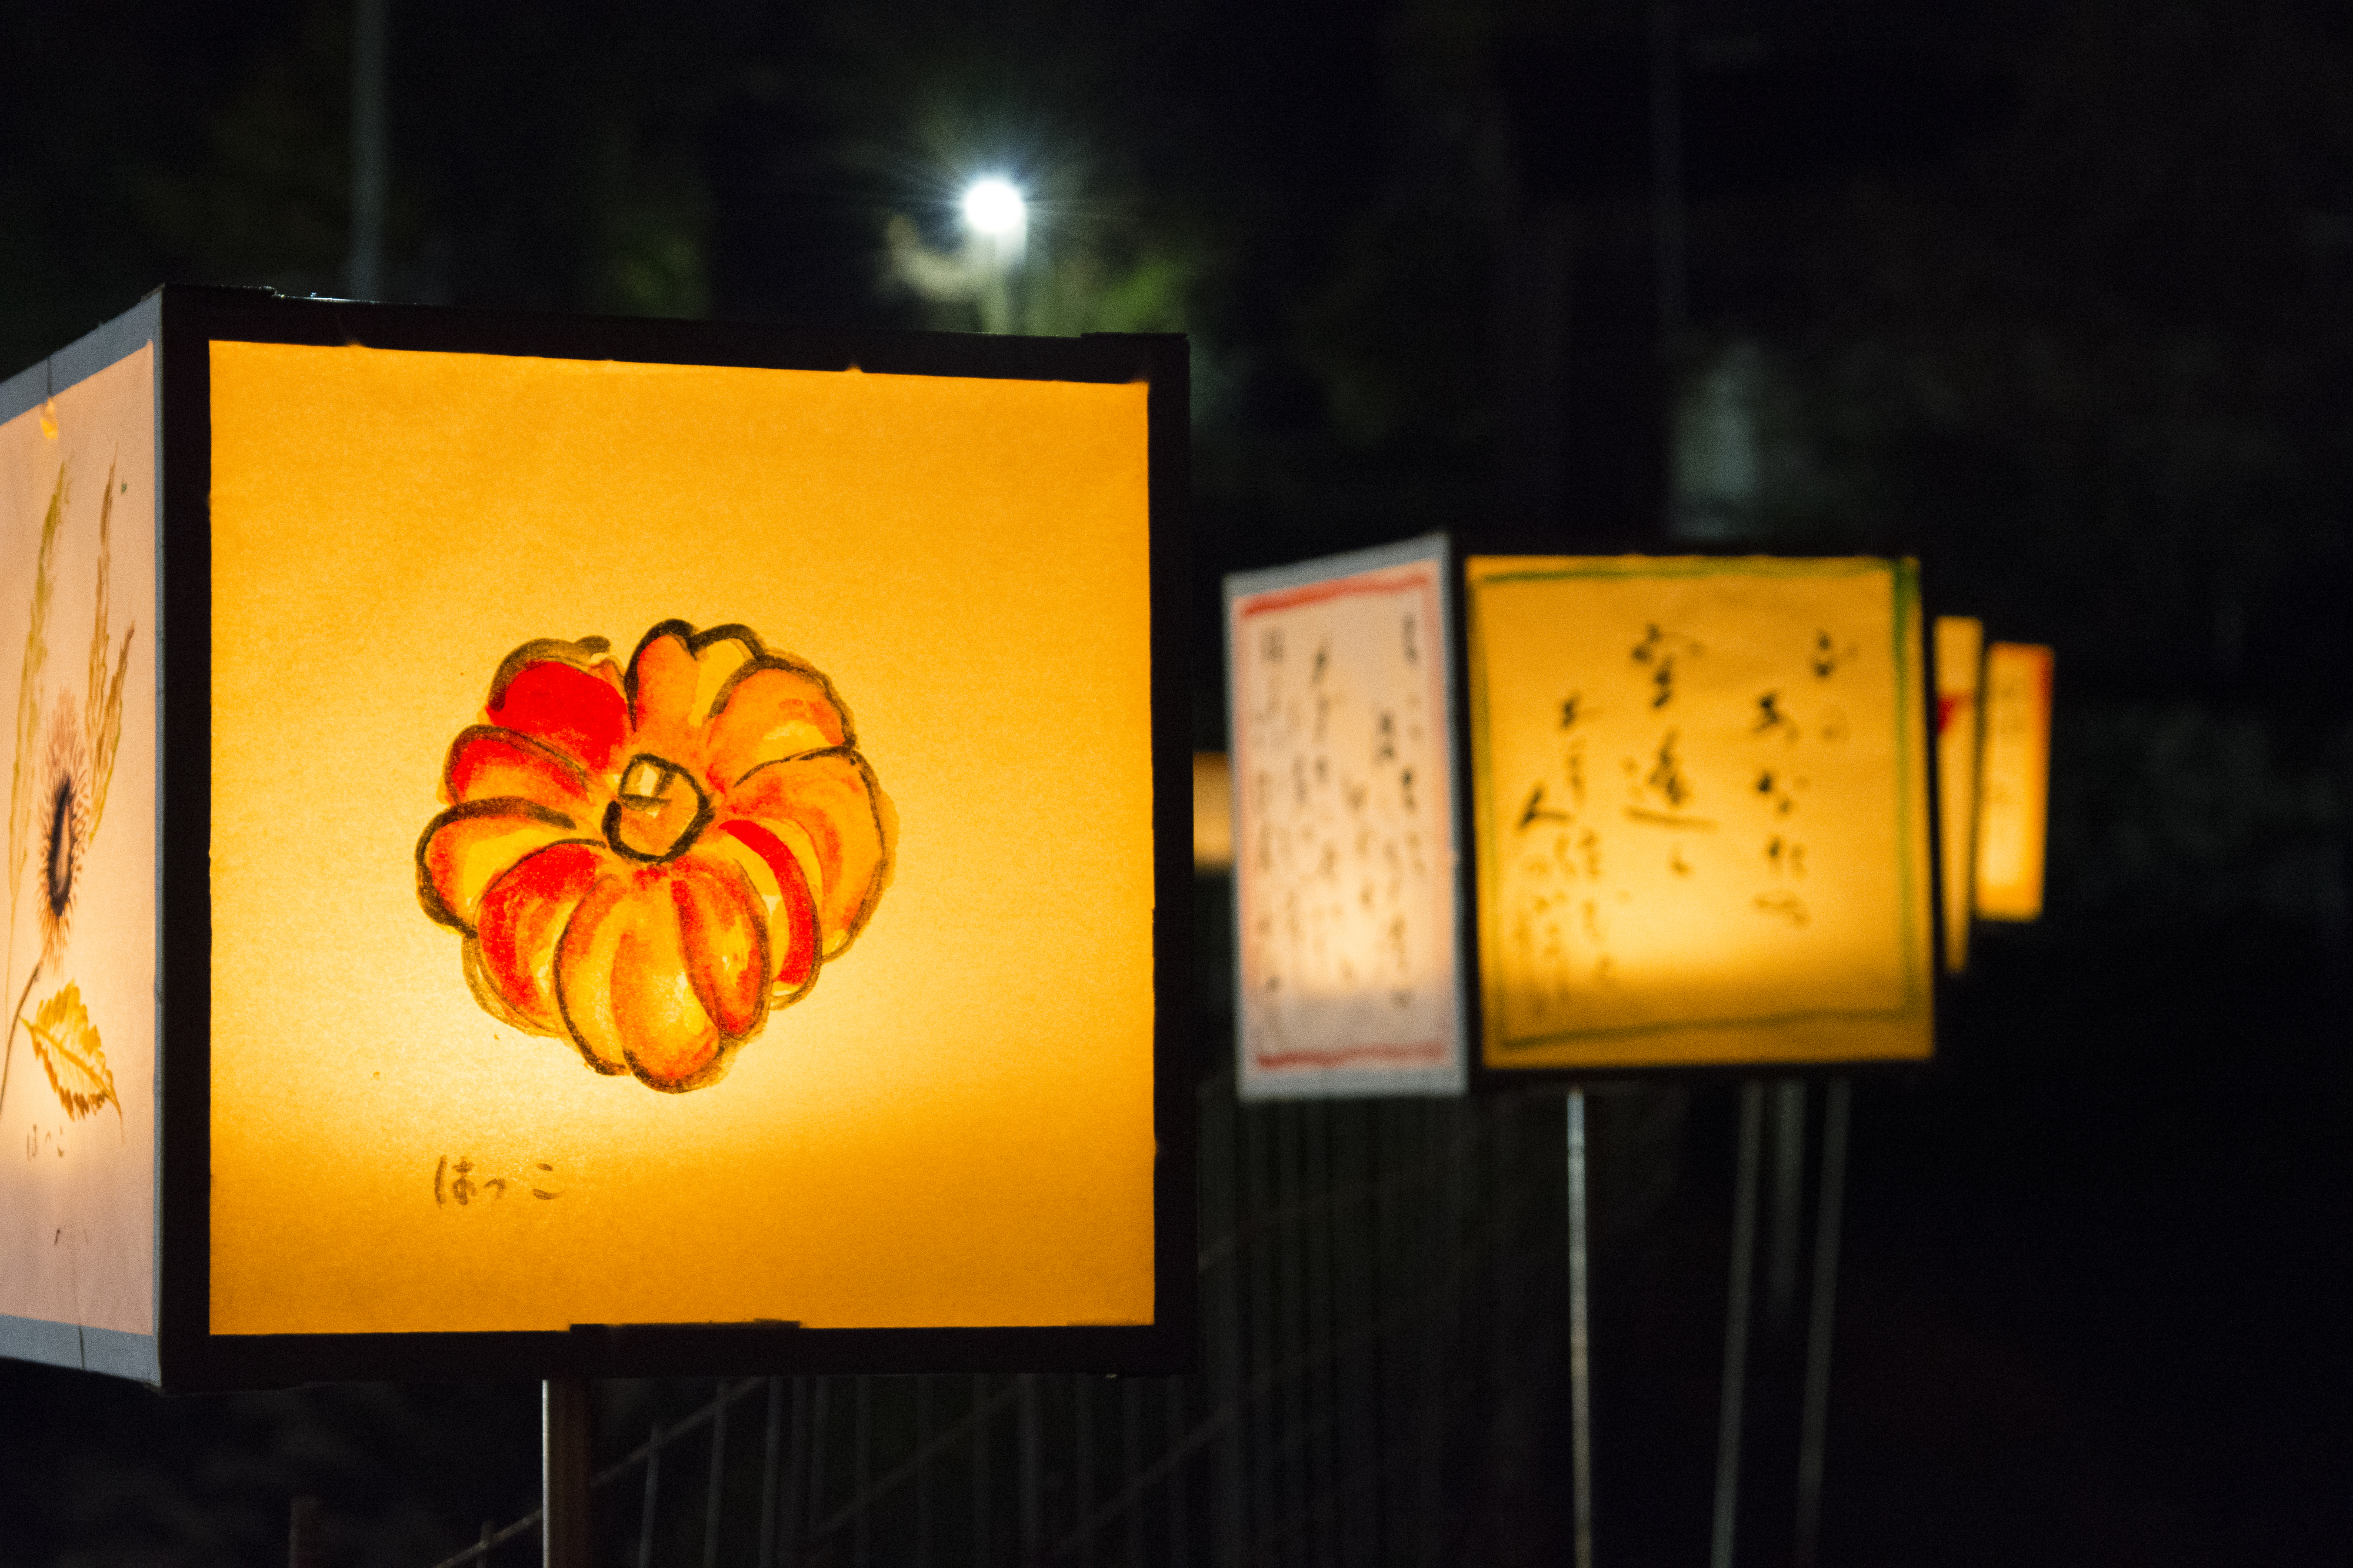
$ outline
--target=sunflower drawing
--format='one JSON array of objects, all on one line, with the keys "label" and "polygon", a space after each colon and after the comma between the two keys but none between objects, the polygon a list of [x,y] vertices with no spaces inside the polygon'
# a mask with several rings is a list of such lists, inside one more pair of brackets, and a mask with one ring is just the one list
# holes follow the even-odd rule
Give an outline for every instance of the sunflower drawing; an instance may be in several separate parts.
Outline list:
[{"label": "sunflower drawing", "polygon": [[69,934],[77,885],[91,818],[87,747],[79,721],[67,702],[54,705],[33,804],[37,856],[35,906],[42,939],[42,968],[55,973],[62,962]]},{"label": "sunflower drawing", "polygon": [[122,1112],[99,1034],[75,981],[68,980],[27,1015],[26,1008],[42,979],[62,979],[69,951],[85,858],[99,829],[121,727],[122,691],[134,627],[126,627],[118,644],[110,634],[108,585],[111,559],[111,510],[119,486],[111,468],[99,507],[95,613],[84,689],[79,703],[62,688],[52,698],[44,681],[58,552],[72,495],[66,467],[61,465],[44,521],[36,561],[30,621],[20,680],[8,825],[9,910],[6,988],[13,989],[17,920],[29,891],[40,941],[40,954],[22,985],[0,1057],[0,1107],[5,1107],[18,1028],[28,1037],[59,1105],[70,1119],[80,1120],[109,1105]]}]

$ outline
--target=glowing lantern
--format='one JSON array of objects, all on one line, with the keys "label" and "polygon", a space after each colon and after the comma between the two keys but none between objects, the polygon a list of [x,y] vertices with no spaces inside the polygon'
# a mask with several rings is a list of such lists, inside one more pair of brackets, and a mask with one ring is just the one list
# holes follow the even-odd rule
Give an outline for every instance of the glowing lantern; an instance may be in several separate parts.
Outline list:
[{"label": "glowing lantern", "polygon": [[1966,970],[1971,915],[1980,721],[1978,694],[1982,660],[1982,623],[1968,617],[1937,616],[1933,628],[1936,714],[1937,818],[1946,973],[1957,974]]},{"label": "glowing lantern", "polygon": [[1243,1098],[1460,1092],[1464,1074],[1463,990],[1457,937],[1456,794],[1445,540],[1435,538],[1226,579],[1236,910],[1239,1085]]},{"label": "glowing lantern", "polygon": [[1167,1367],[1188,1356],[1191,1267],[1188,1090],[1156,1042],[1158,988],[1184,974],[1189,886],[1175,504],[1187,422],[1180,339],[972,340],[474,315],[174,289],[0,389],[0,648],[21,658],[10,827],[9,1055],[1,1091],[0,1221],[0,1352],[193,1387],[396,1374]]},{"label": "glowing lantern", "polygon": [[2047,647],[1996,642],[1986,651],[1985,727],[1976,868],[1977,912],[1987,920],[2021,921],[2039,919],[2042,903],[2047,821],[2053,665],[2053,651]]},{"label": "glowing lantern", "polygon": [[1921,1058],[1932,1051],[1931,883],[1922,639],[1914,566],[1878,559],[1472,557],[1465,564],[1472,781],[1484,1066],[1508,1071]]},{"label": "glowing lantern", "polygon": [[1196,873],[1208,875],[1230,873],[1233,862],[1233,836],[1230,763],[1228,755],[1220,752],[1197,752],[1193,762],[1194,860]]}]

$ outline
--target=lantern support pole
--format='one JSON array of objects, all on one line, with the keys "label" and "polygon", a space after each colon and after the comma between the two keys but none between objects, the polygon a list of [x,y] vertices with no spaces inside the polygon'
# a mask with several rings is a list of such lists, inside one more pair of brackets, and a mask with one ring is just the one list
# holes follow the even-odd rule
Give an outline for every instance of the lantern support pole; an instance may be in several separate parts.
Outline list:
[{"label": "lantern support pole", "polygon": [[1764,1317],[1770,1336],[1778,1342],[1796,1306],[1802,1226],[1807,1085],[1801,1078],[1784,1079],[1774,1086],[1771,1131],[1772,1198]]},{"label": "lantern support pole", "polygon": [[1570,1357],[1575,1549],[1575,1568],[1592,1568],[1592,1509],[1587,1207],[1587,1162],[1585,1098],[1581,1089],[1572,1088],[1567,1096],[1567,1191],[1569,1267]]},{"label": "lantern support pole", "polygon": [[1841,1077],[1831,1079],[1826,1092],[1822,1155],[1799,1460],[1797,1513],[1793,1558],[1794,1568],[1813,1568],[1818,1559],[1828,1396],[1851,1102],[1851,1079]]},{"label": "lantern support pole", "polygon": [[1748,1345],[1763,1112],[1763,1081],[1752,1079],[1743,1085],[1727,1305],[1727,1315],[1710,1563],[1712,1568],[1733,1568],[1743,1429],[1746,1353]]},{"label": "lantern support pole", "polygon": [[589,1385],[586,1379],[550,1378],[543,1383],[543,1568],[591,1568],[591,1478]]},{"label": "lantern support pole", "polygon": [[289,1568],[323,1568],[325,1556],[322,1544],[322,1500],[315,1495],[304,1494],[291,1499],[289,1542]]},{"label": "lantern support pole", "polygon": [[368,301],[380,296],[382,281],[384,224],[387,193],[386,73],[387,0],[356,0],[353,12],[353,54],[352,96],[351,246],[345,267],[345,287],[351,298]]}]

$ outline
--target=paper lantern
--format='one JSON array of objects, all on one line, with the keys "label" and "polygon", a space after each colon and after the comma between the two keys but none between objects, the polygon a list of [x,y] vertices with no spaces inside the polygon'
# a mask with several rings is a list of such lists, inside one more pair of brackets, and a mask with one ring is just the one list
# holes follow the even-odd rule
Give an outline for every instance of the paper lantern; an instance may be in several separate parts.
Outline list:
[{"label": "paper lantern", "polygon": [[0,1251],[0,1352],[201,1388],[361,1375],[1169,1366],[1189,1355],[1189,1089],[1157,1041],[1160,989],[1185,977],[1189,886],[1176,525],[1187,419],[1181,339],[984,340],[484,315],[174,289],[0,389],[0,647],[22,657],[10,837],[12,1049],[1,1113]]},{"label": "paper lantern", "polygon": [[1233,827],[1230,763],[1227,754],[1219,752],[1196,752],[1193,763],[1193,844],[1196,874],[1215,875],[1230,873],[1233,862]]},{"label": "paper lantern", "polygon": [[1463,1084],[1464,997],[1457,935],[1456,794],[1445,540],[1434,538],[1226,579],[1234,817],[1239,1088],[1243,1098],[1459,1093]]},{"label": "paper lantern", "polygon": [[1979,682],[1983,660],[1982,623],[1969,617],[1938,616],[1934,620],[1934,670],[1936,696],[1937,828],[1943,912],[1945,972],[1958,974],[1967,967],[1974,882],[1976,803],[1980,734]]},{"label": "paper lantern", "polygon": [[2048,809],[2049,752],[2054,658],[2048,647],[1996,642],[1988,648],[1985,668],[1985,731],[1977,847],[1976,903],[1978,915],[1990,921],[2022,921],[2036,920],[2042,912]]},{"label": "paper lantern", "polygon": [[1912,563],[1864,559],[1472,557],[1467,561],[1465,609],[1483,1064],[1503,1073],[1924,1058],[1932,1049],[1931,874],[1921,619]]}]

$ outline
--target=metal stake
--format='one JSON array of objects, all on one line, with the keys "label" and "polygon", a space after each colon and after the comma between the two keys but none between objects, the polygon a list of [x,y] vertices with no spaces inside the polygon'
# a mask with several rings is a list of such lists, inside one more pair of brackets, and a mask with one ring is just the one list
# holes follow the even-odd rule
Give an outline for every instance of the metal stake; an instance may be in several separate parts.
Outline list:
[{"label": "metal stake", "polygon": [[767,1405],[763,1463],[762,1504],[756,1562],[758,1568],[775,1568],[780,1469],[783,1453],[786,1384],[782,1377],[771,1376],[767,1381]]},{"label": "metal stake", "polygon": [[1729,1287],[1711,1558],[1712,1568],[1732,1568],[1734,1554],[1759,1172],[1763,1097],[1761,1081],[1753,1079],[1743,1086]]},{"label": "metal stake", "polygon": [[1575,1568],[1592,1568],[1592,1508],[1588,1261],[1586,1106],[1581,1089],[1570,1089],[1567,1100],[1567,1191],[1569,1258],[1570,1367],[1572,1415]]},{"label": "metal stake", "polygon": [[660,1422],[655,1421],[649,1434],[640,1521],[638,1568],[652,1568],[659,1500],[660,1462],[663,1438]]},{"label": "metal stake", "polygon": [[591,1477],[589,1384],[582,1378],[551,1378],[543,1383],[543,1568],[589,1568],[591,1556]]},{"label": "metal stake", "polygon": [[1017,1447],[1019,1552],[1023,1568],[1038,1568],[1043,1542],[1040,1487],[1040,1414],[1037,1374],[1022,1373],[1017,1375]]},{"label": "metal stake", "polygon": [[797,1568],[803,1521],[807,1510],[803,1481],[810,1476],[812,1439],[812,1381],[807,1374],[793,1377],[787,1453],[776,1535],[778,1568]]},{"label": "metal stake", "polygon": [[723,1378],[716,1382],[710,1451],[703,1544],[703,1568],[717,1568],[719,1558],[719,1538],[723,1517],[723,1485],[725,1467],[728,1380]]},{"label": "metal stake", "polygon": [[972,1430],[971,1519],[974,1542],[973,1562],[977,1564],[991,1562],[990,1515],[989,1436],[986,1414],[987,1395],[987,1374],[975,1374],[972,1379],[970,1426]]},{"label": "metal stake", "polygon": [[1812,1568],[1818,1558],[1828,1397],[1852,1084],[1843,1076],[1830,1082],[1826,1097],[1821,1182],[1818,1214],[1799,1467],[1798,1507],[1793,1560],[1796,1568]]},{"label": "metal stake", "polygon": [[[932,1460],[923,1458],[918,1460],[914,1478],[916,1544],[914,1568],[932,1568]],[[916,1447],[918,1455],[929,1452],[933,1432],[933,1379],[927,1375],[917,1376],[914,1383]]]},{"label": "metal stake", "polygon": [[1777,1343],[1794,1309],[1800,1243],[1807,1087],[1803,1079],[1793,1078],[1778,1082],[1773,1090],[1772,1163],[1773,1169],[1771,1223],[1767,1279],[1765,1319],[1770,1334]]}]

